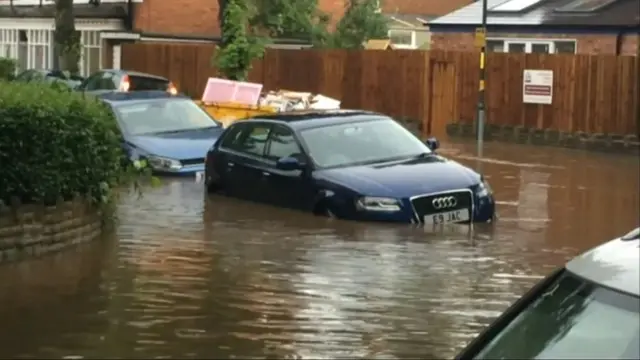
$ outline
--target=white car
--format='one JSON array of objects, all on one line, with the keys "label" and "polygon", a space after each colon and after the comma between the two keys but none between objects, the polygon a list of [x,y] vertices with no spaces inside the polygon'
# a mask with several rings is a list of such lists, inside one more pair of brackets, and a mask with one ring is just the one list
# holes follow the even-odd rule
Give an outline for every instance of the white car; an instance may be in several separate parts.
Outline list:
[{"label": "white car", "polygon": [[463,359],[640,359],[640,227],[627,234],[597,247],[575,258],[540,282],[507,310],[464,349],[456,358]]}]

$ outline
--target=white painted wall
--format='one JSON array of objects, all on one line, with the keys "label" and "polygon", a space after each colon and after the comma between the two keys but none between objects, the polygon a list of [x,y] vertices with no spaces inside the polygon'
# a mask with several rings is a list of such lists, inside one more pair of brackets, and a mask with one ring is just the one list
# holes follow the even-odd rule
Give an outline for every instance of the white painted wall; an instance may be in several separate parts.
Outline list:
[{"label": "white painted wall", "polygon": [[121,46],[122,45],[118,44],[113,46],[112,53],[112,68],[115,69],[120,69],[121,67]]}]

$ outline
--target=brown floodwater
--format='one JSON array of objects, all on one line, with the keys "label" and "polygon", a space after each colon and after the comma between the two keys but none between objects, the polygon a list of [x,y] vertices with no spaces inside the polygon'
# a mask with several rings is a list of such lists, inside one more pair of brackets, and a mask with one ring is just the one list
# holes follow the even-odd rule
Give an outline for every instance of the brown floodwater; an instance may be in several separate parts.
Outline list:
[{"label": "brown floodwater", "polygon": [[634,157],[597,154],[568,150],[487,143],[483,162],[474,158],[474,143],[445,144],[441,153],[476,168],[480,166],[493,186],[499,205],[500,219],[492,226],[474,228],[472,234],[465,225],[434,234],[412,226],[337,221],[217,196],[204,197],[202,186],[191,179],[165,180],[162,187],[145,190],[143,198],[123,197],[118,212],[120,222],[113,234],[100,241],[34,260],[0,266],[0,358],[347,358],[451,358],[461,347],[545,274],[587,248],[626,232],[639,224],[639,160]]}]

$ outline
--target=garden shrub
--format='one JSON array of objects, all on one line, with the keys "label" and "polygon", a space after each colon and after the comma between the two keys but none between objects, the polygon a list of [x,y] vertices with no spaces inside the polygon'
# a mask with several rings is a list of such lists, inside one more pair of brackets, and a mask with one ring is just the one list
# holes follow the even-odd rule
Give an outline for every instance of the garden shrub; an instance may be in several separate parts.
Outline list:
[{"label": "garden shrub", "polygon": [[14,78],[16,70],[16,64],[15,60],[8,58],[4,58],[0,57],[0,80],[11,80]]},{"label": "garden shrub", "polygon": [[8,204],[14,196],[24,203],[44,202],[48,204],[53,203],[59,198],[69,199],[76,194],[87,196],[97,203],[108,202],[109,190],[122,180],[125,169],[120,165],[124,154],[121,144],[121,136],[112,114],[105,104],[91,98],[86,98],[80,93],[62,90],[60,86],[37,82],[31,83],[8,82],[0,80],[0,199]]}]

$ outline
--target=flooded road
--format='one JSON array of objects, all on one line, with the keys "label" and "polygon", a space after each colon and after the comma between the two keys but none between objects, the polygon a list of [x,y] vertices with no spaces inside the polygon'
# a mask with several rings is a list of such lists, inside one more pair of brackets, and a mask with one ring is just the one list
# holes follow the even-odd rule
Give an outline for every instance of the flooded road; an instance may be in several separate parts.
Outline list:
[{"label": "flooded road", "polygon": [[124,198],[118,212],[121,223],[110,238],[40,259],[0,267],[0,315],[3,321],[0,337],[0,358],[341,358],[451,358],[461,347],[536,281],[577,253],[638,226],[639,210],[639,166],[637,158],[503,144],[487,144],[484,161],[478,163],[473,155],[476,144],[445,144],[442,153],[475,168],[480,165],[492,185],[499,204],[500,221],[490,227],[476,228],[472,236],[461,230],[435,234],[410,226],[344,222],[213,196],[205,200],[202,187],[191,180],[166,180],[161,188],[148,189],[142,199]]}]

